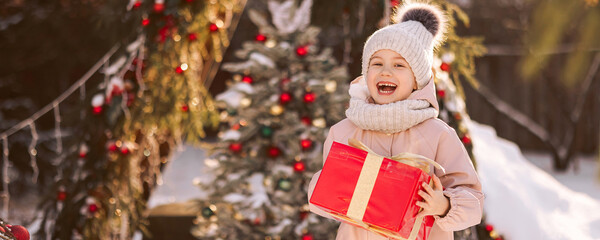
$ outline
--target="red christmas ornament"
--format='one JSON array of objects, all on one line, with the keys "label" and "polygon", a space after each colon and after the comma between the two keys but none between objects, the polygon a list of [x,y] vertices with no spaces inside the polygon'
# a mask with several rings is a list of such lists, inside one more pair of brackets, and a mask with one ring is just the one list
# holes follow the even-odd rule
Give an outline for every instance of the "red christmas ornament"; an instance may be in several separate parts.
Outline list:
[{"label": "red christmas ornament", "polygon": [[154,6],[154,11],[157,13],[159,13],[163,11],[165,7],[164,4],[165,3],[155,3]]},{"label": "red christmas ornament", "polygon": [[300,142],[301,146],[303,150],[309,149],[312,145],[312,141],[308,139],[302,139]]},{"label": "red christmas ornament", "polygon": [[184,105],[181,107],[181,111],[184,112],[188,112],[189,110],[189,106],[188,105]]},{"label": "red christmas ornament", "polygon": [[95,204],[93,203],[88,206],[88,210],[90,213],[94,213],[98,210],[98,206]]},{"label": "red christmas ornament", "polygon": [[315,101],[316,97],[315,93],[309,92],[304,95],[304,102],[307,103],[313,103]]},{"label": "red christmas ornament", "polygon": [[102,106],[97,106],[99,107],[93,107],[92,112],[93,110],[93,114],[98,115],[102,112],[103,108],[102,110]]},{"label": "red christmas ornament", "polygon": [[186,2],[190,3],[194,1],[192,0],[186,0]]},{"label": "red christmas ornament", "polygon": [[303,211],[299,213],[299,217],[301,221],[302,220],[306,219],[307,215],[308,217],[309,212],[308,212]]},{"label": "red christmas ornament", "polygon": [[257,40],[255,41],[264,42],[265,42],[267,38],[266,37],[266,36],[261,34],[257,34],[255,39]]},{"label": "red christmas ornament", "polygon": [[269,147],[268,152],[269,157],[274,158],[278,157],[281,153],[280,149],[274,146],[270,146],[272,147]]},{"label": "red christmas ornament", "polygon": [[392,7],[395,7],[399,5],[400,4],[400,0],[391,0],[390,3]]},{"label": "red christmas ornament", "polygon": [[494,230],[494,227],[490,224],[486,224],[485,228],[486,230],[486,231],[490,232]]},{"label": "red christmas ornament", "polygon": [[142,3],[140,2],[142,1],[136,1],[133,6],[134,9],[136,9],[140,7]]},{"label": "red christmas ornament", "polygon": [[209,27],[209,29],[211,32],[215,32],[219,30],[218,26],[216,24],[212,23],[211,23]]},{"label": "red christmas ornament", "polygon": [[[20,225],[13,225],[9,227],[11,232],[16,239],[19,240],[28,240],[30,239],[30,235],[27,229],[24,227]],[[8,225],[7,226],[8,228]]]},{"label": "red christmas ornament", "polygon": [[449,72],[451,68],[449,64],[444,62],[443,62],[440,67],[440,69],[444,71]]},{"label": "red christmas ornament", "polygon": [[498,237],[493,240],[503,240],[503,238],[502,237]]},{"label": "red christmas ornament", "polygon": [[302,117],[301,118],[301,122],[306,125],[311,125],[312,123],[312,119],[310,117],[306,116]]},{"label": "red christmas ornament", "polygon": [[467,145],[471,144],[471,140],[469,136],[468,135],[464,135],[461,139],[462,142],[466,145]]},{"label": "red christmas ornament", "polygon": [[302,237],[302,240],[313,240],[313,236],[312,235],[307,233],[308,234],[304,234]]},{"label": "red christmas ornament", "polygon": [[308,48],[305,46],[300,46],[296,48],[296,54],[301,57],[302,57],[306,56],[308,52]]},{"label": "red christmas ornament", "polygon": [[436,90],[437,94],[440,98],[444,98],[445,96],[445,91],[443,90],[437,90],[437,92]]},{"label": "red christmas ornament", "polygon": [[298,162],[295,162],[293,167],[294,169],[294,171],[299,172],[303,172],[305,170],[305,166],[304,162],[300,162],[302,161]]},{"label": "red christmas ornament", "polygon": [[234,143],[232,143],[229,145],[229,149],[233,152],[236,153],[240,153],[242,149],[242,144],[238,142]]},{"label": "red christmas ornament", "polygon": [[108,149],[110,152],[116,152],[118,148],[115,144],[111,144]]},{"label": "red christmas ornament", "polygon": [[81,158],[85,158],[87,154],[87,153],[83,151],[80,151],[79,156]]},{"label": "red christmas ornament", "polygon": [[250,84],[254,83],[253,82],[253,78],[250,76],[243,76],[242,81],[243,82]]},{"label": "red christmas ornament", "polygon": [[179,65],[177,68],[176,66],[175,72],[178,74],[182,74],[184,71]]},{"label": "red christmas ornament", "polygon": [[288,103],[292,100],[292,97],[290,93],[286,92],[285,92],[280,95],[280,102],[283,106],[284,105]]},{"label": "red christmas ornament", "polygon": [[188,39],[189,41],[193,41],[197,40],[197,37],[195,33],[192,33],[188,34]]},{"label": "red christmas ornament", "polygon": [[57,194],[57,200],[60,201],[64,201],[66,199],[67,195],[65,191],[59,191]]},{"label": "red christmas ornament", "polygon": [[142,21],[142,25],[145,26],[149,25],[150,21],[149,19],[143,19]]},{"label": "red christmas ornament", "polygon": [[127,147],[122,147],[121,150],[121,154],[123,155],[127,155],[131,152],[130,151]]}]

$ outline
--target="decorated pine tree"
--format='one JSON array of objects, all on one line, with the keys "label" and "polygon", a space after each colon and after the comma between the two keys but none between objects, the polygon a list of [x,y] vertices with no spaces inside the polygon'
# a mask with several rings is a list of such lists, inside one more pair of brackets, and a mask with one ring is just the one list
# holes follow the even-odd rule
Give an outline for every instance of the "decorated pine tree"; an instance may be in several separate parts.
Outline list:
[{"label": "decorated pine tree", "polygon": [[329,126],[342,119],[347,101],[347,71],[332,57],[330,49],[319,49],[317,39],[319,28],[309,25],[312,0],[304,0],[298,6],[292,1],[269,1],[268,6],[272,20],[267,20],[266,15],[250,8],[249,16],[258,29],[255,39],[245,42],[236,55],[242,61],[223,64],[223,69],[232,73],[233,77],[229,84],[228,90],[216,97],[221,123],[220,141],[215,144],[211,158],[206,160],[206,164],[215,176],[213,180],[201,184],[201,188],[209,193],[209,197],[199,202],[201,210],[192,233],[200,239],[294,239],[331,238],[337,224],[308,213],[307,187],[312,175],[322,167],[322,143],[325,139]]},{"label": "decorated pine tree", "polygon": [[[209,193],[209,197],[199,201],[200,211],[192,231],[199,239],[333,239],[338,225],[308,212],[306,193],[308,181],[314,172],[320,170],[322,162],[321,149],[328,127],[344,117],[348,95],[346,91],[349,79],[333,70],[342,68],[324,64],[325,59],[331,63],[335,62],[324,52],[318,52],[313,39],[317,32],[314,27],[304,27],[299,24],[309,24],[300,16],[306,16],[310,0],[306,0],[297,6],[293,1],[268,2],[274,28],[261,14],[251,10],[249,15],[259,29],[255,39],[248,42],[236,54],[244,61],[224,64],[224,69],[234,74],[227,91],[217,97],[219,108],[221,112],[221,130],[218,143],[214,144],[213,153],[205,162],[214,178],[200,182],[201,188]],[[474,78],[474,58],[482,55],[485,51],[481,44],[483,38],[457,36],[454,30],[458,23],[469,26],[468,16],[455,5],[444,1],[436,1],[449,16],[447,42],[438,50],[435,64],[437,97],[440,104],[440,118],[454,128],[476,164],[472,154],[472,142],[464,122],[468,117],[461,85],[461,78],[477,87],[477,82]],[[493,230],[493,226],[484,221],[476,227],[455,233],[456,239],[501,239],[500,235]],[[386,7],[396,7],[399,3],[392,0]]]}]

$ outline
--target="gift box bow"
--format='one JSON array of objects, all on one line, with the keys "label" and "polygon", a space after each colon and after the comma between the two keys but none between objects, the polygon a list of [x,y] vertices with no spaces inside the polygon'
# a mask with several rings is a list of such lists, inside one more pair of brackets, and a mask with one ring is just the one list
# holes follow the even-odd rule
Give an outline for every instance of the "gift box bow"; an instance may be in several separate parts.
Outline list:
[{"label": "gift box bow", "polygon": [[[336,216],[357,225],[388,237],[392,237],[398,239],[404,239],[400,236],[390,236],[388,231],[378,227],[368,225],[362,221],[380,168],[383,162],[384,157],[377,154],[361,142],[352,138],[348,140],[350,146],[366,151],[368,153],[361,170],[354,192],[363,194],[354,194],[351,199],[346,216],[336,214]],[[430,165],[440,170],[445,173],[445,169],[435,161],[420,155],[411,153],[401,153],[387,158],[422,170],[430,175],[433,175]],[[415,220],[413,228],[409,236],[408,240],[415,240],[424,217],[420,217]],[[432,180],[428,183],[432,186]],[[421,207],[418,212],[422,211]]]}]

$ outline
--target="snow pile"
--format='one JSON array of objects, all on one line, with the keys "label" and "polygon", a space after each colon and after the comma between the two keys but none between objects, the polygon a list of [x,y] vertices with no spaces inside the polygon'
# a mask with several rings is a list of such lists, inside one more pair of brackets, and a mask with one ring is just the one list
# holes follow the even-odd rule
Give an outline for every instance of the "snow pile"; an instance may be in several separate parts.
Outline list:
[{"label": "snow pile", "polygon": [[493,225],[496,230],[510,240],[551,239],[600,239],[600,202],[585,194],[573,191],[560,183],[552,176],[537,167],[525,159],[518,146],[511,142],[497,137],[495,130],[491,127],[467,121],[474,146],[473,152],[477,161],[479,174],[486,196],[484,207],[488,222]]}]

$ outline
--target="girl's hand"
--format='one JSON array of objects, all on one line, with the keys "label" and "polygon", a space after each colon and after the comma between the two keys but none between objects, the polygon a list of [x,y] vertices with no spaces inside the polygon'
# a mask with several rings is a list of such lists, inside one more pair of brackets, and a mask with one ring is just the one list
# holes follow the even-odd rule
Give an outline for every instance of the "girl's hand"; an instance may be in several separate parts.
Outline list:
[{"label": "girl's hand", "polygon": [[417,202],[416,205],[423,208],[423,210],[417,214],[417,217],[423,217],[428,215],[432,215],[445,216],[450,208],[450,204],[449,200],[443,193],[443,187],[438,177],[434,175],[433,180],[434,185],[433,188],[426,183],[423,183],[423,189],[426,191],[419,190],[418,194],[423,198],[423,202]]}]

